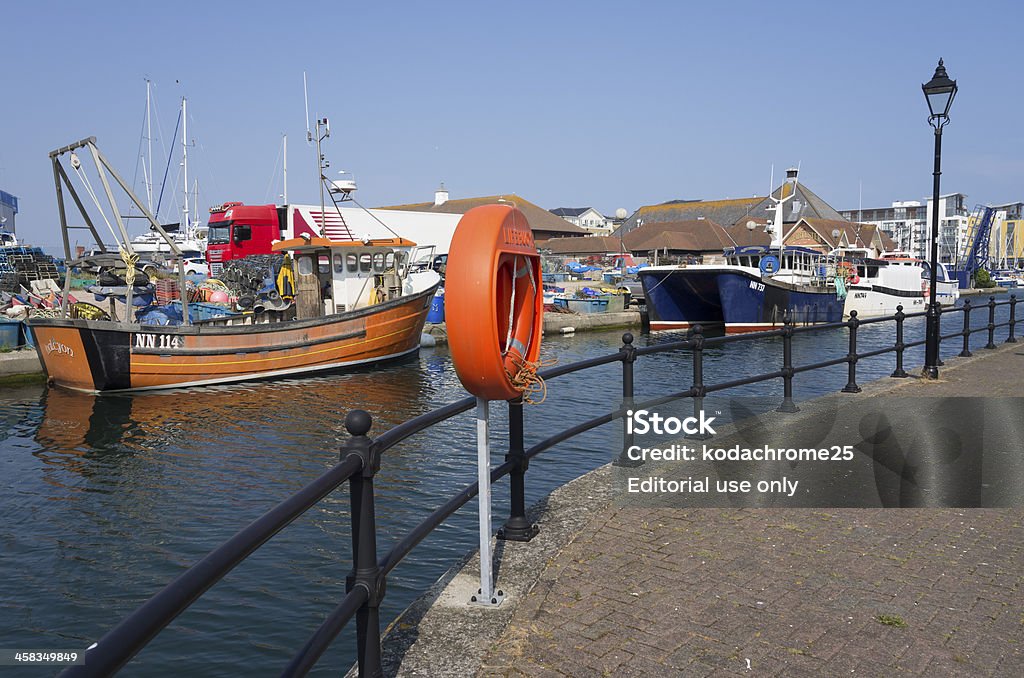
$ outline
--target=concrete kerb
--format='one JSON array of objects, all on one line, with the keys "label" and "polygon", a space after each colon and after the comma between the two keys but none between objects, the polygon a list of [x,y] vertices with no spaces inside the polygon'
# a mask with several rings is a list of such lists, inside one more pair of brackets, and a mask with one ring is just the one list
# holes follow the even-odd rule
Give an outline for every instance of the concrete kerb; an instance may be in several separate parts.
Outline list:
[{"label": "concrete kerb", "polygon": [[34,375],[42,379],[42,368],[36,350],[32,348],[24,348],[0,354],[0,380],[15,377],[24,377],[24,375]]},{"label": "concrete kerb", "polygon": [[[472,607],[466,603],[479,586],[479,561],[477,552],[470,554],[452,568],[385,629],[382,651],[385,676],[462,676],[476,674],[489,650],[497,644],[517,609],[538,585],[552,578],[544,573],[556,556],[573,543],[592,520],[603,515],[614,499],[613,480],[617,467],[607,464],[560,487],[529,510],[530,521],[541,524],[541,532],[530,543],[496,542],[496,571],[498,586],[508,596],[500,607],[493,609]],[[945,396],[950,394],[938,392],[950,383],[942,378],[933,382],[921,377],[919,367],[907,370],[911,377],[900,379],[886,377],[863,384],[858,394],[836,393],[799,404],[801,411],[794,416],[814,416],[816,408],[833,399],[849,401],[889,395],[901,390],[912,389],[915,396]],[[1014,352],[1024,357],[1024,349],[1018,344],[1003,344],[992,350],[978,350],[972,357],[947,359],[940,376],[997,355]],[[543,595],[532,596],[530,604],[536,606],[543,602]],[[729,428],[733,429],[750,423],[741,422]]]}]

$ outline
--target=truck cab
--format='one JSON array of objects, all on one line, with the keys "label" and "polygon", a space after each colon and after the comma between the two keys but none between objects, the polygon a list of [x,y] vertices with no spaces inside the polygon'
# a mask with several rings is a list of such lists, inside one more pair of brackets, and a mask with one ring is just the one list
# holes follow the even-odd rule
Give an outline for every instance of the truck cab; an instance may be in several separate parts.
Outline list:
[{"label": "truck cab", "polygon": [[[320,221],[326,221],[327,230],[340,237],[351,240],[351,235],[340,216],[329,215],[324,219],[317,208],[308,206],[246,205],[241,202],[226,202],[210,209],[210,216],[207,228],[207,246],[206,257],[210,267],[210,274],[215,277],[221,273],[225,262],[253,255],[272,253],[274,242],[308,235],[313,238],[319,235]],[[344,230],[340,232],[336,221]]]}]

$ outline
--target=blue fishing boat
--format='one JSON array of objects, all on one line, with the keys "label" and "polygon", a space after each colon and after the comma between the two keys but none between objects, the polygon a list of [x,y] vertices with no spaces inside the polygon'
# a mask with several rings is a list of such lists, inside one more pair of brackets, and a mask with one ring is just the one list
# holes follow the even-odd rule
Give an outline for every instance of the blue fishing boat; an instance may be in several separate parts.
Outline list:
[{"label": "blue fishing boat", "polygon": [[837,271],[835,258],[807,248],[797,247],[730,247],[724,251],[725,263],[648,267],[638,273],[644,289],[652,330],[671,330],[686,329],[696,324],[712,328],[720,326],[728,333],[759,331],[781,325],[786,312],[797,325],[842,321],[845,301],[845,288],[836,284]]},{"label": "blue fishing boat", "polygon": [[783,245],[783,204],[796,194],[791,190],[788,195],[775,199],[774,222],[767,228],[773,233],[770,246],[738,246],[723,250],[724,263],[692,264],[647,267],[638,272],[646,298],[651,330],[680,330],[698,324],[710,328],[721,327],[728,333],[762,331],[781,325],[787,313],[792,322],[800,325],[842,321],[846,294],[845,275],[837,266],[837,257],[808,248]]}]

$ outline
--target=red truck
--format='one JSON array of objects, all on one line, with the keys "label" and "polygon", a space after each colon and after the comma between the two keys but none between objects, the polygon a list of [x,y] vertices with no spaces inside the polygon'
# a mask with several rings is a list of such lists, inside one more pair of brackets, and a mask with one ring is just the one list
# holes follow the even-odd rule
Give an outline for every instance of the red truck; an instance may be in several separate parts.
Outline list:
[{"label": "red truck", "polygon": [[277,241],[301,236],[305,234],[319,237],[323,226],[325,236],[333,240],[355,240],[343,218],[332,206],[327,206],[325,217],[319,205],[246,205],[241,202],[226,202],[210,209],[210,216],[208,224],[206,257],[210,267],[210,274],[215,277],[221,273],[224,262],[255,254],[270,254],[272,244]]}]

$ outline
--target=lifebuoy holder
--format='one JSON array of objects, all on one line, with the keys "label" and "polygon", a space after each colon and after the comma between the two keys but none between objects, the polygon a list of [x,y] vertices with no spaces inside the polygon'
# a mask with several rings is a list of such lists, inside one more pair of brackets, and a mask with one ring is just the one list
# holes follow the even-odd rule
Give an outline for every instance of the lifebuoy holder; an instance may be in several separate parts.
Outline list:
[{"label": "lifebuoy holder", "polygon": [[457,226],[451,243],[447,262],[445,308],[449,347],[457,375],[468,392],[484,400],[510,400],[520,397],[524,391],[517,374],[537,363],[540,352],[543,311],[543,294],[539,256],[528,221],[519,209],[510,205],[494,204],[475,208],[465,213]]}]

